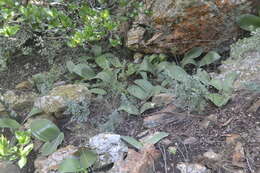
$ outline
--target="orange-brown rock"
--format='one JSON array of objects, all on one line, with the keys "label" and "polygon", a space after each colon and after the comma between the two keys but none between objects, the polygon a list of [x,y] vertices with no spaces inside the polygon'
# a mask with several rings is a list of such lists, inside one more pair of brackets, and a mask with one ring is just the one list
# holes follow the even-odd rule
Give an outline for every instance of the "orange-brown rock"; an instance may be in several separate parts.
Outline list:
[{"label": "orange-brown rock", "polygon": [[144,10],[150,10],[153,15],[140,14],[134,22],[131,28],[128,32],[126,44],[130,49],[146,53],[183,53],[195,46],[199,46],[203,47],[207,50],[216,49],[226,50],[224,48],[236,38],[238,34],[238,27],[235,22],[238,15],[251,11],[252,1],[248,0],[214,0],[210,1],[204,0],[146,0]]},{"label": "orange-brown rock", "polygon": [[154,168],[155,161],[160,157],[160,153],[158,150],[157,151],[153,145],[147,145],[137,153],[135,150],[129,149],[126,159],[115,163],[114,167],[108,172],[110,173],[152,173],[154,172],[153,168]]}]

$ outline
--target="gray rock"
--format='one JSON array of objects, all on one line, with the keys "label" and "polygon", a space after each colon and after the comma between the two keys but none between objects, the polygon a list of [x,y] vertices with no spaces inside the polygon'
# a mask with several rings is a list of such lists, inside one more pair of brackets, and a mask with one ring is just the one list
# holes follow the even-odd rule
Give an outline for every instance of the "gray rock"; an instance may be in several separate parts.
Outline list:
[{"label": "gray rock", "polygon": [[101,165],[105,165],[107,164],[116,162],[122,159],[124,155],[124,153],[127,153],[128,149],[128,148],[125,143],[121,140],[120,135],[108,133],[102,133],[90,138],[89,143],[90,147],[96,151],[99,156],[100,162]]},{"label": "gray rock", "polygon": [[20,173],[20,169],[18,168],[19,167],[9,162],[2,162],[1,160],[0,165],[0,173]]},{"label": "gray rock", "polygon": [[259,82],[260,80],[260,74],[259,76],[260,68],[260,29],[254,33],[251,37],[240,40],[236,43],[231,46],[231,54],[230,58],[223,62],[223,63],[219,68],[221,72],[219,75],[215,75],[216,78],[220,79],[224,79],[226,75],[232,72],[234,72],[238,74],[238,76],[234,84],[235,91],[244,88],[245,84],[247,84],[251,82]]},{"label": "gray rock", "polygon": [[184,163],[182,162],[177,164],[177,168],[182,172],[180,173],[211,173],[211,171],[209,170],[204,166],[200,164],[196,163]]}]

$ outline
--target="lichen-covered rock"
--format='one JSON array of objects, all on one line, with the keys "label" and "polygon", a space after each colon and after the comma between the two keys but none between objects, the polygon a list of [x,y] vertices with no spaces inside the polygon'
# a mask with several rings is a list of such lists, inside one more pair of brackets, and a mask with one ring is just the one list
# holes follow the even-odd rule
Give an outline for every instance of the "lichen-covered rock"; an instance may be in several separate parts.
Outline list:
[{"label": "lichen-covered rock", "polygon": [[64,159],[68,157],[73,155],[76,151],[77,153],[78,148],[74,146],[70,145],[69,146],[62,148],[58,150],[52,154],[47,157],[39,157],[35,160],[34,164],[35,168],[35,173],[49,173],[54,172],[58,170],[59,166]]},{"label": "lichen-covered rock", "polygon": [[47,96],[43,96],[38,98],[35,102],[34,107],[38,108],[42,110],[46,113],[48,114],[53,113],[57,113],[61,111],[63,111],[66,106],[67,102],[72,101],[77,102],[81,102],[91,97],[91,93],[89,91],[87,87],[81,84],[68,84],[70,85],[65,85],[56,87],[51,90]]},{"label": "lichen-covered rock", "polygon": [[234,89],[238,90],[242,88],[247,84],[250,82],[259,82],[260,80],[260,74],[259,76],[260,70],[260,29],[254,33],[251,37],[240,40],[231,46],[231,49],[230,58],[224,62],[223,63],[219,68],[221,72],[217,77],[218,78],[224,78],[228,73],[232,72],[236,72],[238,75],[237,79],[234,84]]},{"label": "lichen-covered rock", "polygon": [[89,143],[90,147],[96,151],[99,156],[100,163],[101,165],[105,165],[116,162],[122,159],[123,159],[124,153],[127,153],[128,149],[128,148],[124,142],[121,139],[120,135],[108,133],[102,133],[90,138]]},{"label": "lichen-covered rock", "polygon": [[35,99],[37,98],[37,94],[32,92],[24,92],[16,94],[15,92],[10,90],[10,91],[5,92],[3,95],[3,101],[8,104],[11,108],[17,111],[23,111],[24,109],[31,108],[33,104]]},{"label": "lichen-covered rock", "polygon": [[146,0],[144,3],[144,11],[151,11],[151,15],[141,14],[137,17],[127,35],[127,39],[126,44],[130,49],[146,53],[183,53],[195,46],[199,46],[203,47],[207,50],[218,48],[223,51],[229,43],[237,37],[238,32],[238,28],[235,22],[237,16],[245,12],[250,12],[252,5],[251,0],[214,0],[210,1],[206,0]]}]

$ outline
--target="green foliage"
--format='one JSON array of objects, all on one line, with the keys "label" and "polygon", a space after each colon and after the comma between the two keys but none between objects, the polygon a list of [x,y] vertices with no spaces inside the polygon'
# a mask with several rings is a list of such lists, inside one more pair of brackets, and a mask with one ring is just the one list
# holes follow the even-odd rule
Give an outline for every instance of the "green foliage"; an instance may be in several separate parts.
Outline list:
[{"label": "green foliage", "polygon": [[201,60],[197,61],[195,59],[199,57],[200,57],[203,52],[203,49],[199,47],[194,47],[194,48],[187,52],[184,56],[183,60],[181,62],[181,66],[184,67],[189,64],[192,64],[197,67],[201,67],[207,65],[209,65],[215,62],[221,58],[221,57],[217,52],[213,51],[208,52]]},{"label": "green foliage", "polygon": [[94,151],[85,149],[82,149],[77,152],[78,153],[76,154],[80,156],[73,156],[69,157],[62,161],[62,162],[59,167],[58,171],[62,173],[77,172],[88,172],[88,170],[90,167],[94,165],[97,160],[98,156],[97,155]]},{"label": "green foliage", "polygon": [[111,114],[110,113],[107,117],[108,120],[103,124],[101,124],[99,125],[99,129],[103,132],[115,132],[116,128],[121,124],[119,123],[122,123],[124,119],[122,115],[122,114],[119,113],[118,110],[113,111]]},{"label": "green foliage", "polygon": [[32,121],[32,123],[30,125],[30,130],[33,136],[38,139],[46,143],[42,146],[41,151],[42,155],[48,155],[56,151],[57,147],[61,144],[64,138],[64,135],[55,124],[50,121],[46,119],[39,119]]},{"label": "green foliage", "polygon": [[80,103],[73,101],[69,101],[67,104],[67,108],[65,112],[63,113],[66,114],[72,115],[71,120],[72,121],[82,122],[86,122],[88,119],[88,115],[89,117],[90,112],[89,108],[90,104],[88,101],[80,102]]},{"label": "green foliage", "polygon": [[[179,105],[189,111],[202,111],[204,108],[206,104],[206,100],[209,100],[214,104],[219,107],[224,106],[229,100],[231,96],[233,89],[233,84],[237,76],[236,73],[231,73],[226,76],[224,80],[218,79],[211,79],[209,75],[206,71],[202,71],[201,69],[198,69],[197,74],[184,77],[188,80],[183,81],[183,80],[176,83],[174,89],[174,93],[177,97],[176,102]],[[211,87],[216,88],[217,92],[213,93],[209,91]]]},{"label": "green foliage", "polygon": [[168,136],[170,134],[163,132],[160,132],[156,133],[152,136],[146,139],[142,142],[138,141],[135,139],[129,136],[121,136],[121,139],[133,146],[135,148],[139,150],[141,150],[144,146],[144,145],[148,144],[152,144],[153,145],[157,143],[162,139]]},{"label": "green foliage", "polygon": [[239,26],[243,29],[247,31],[254,31],[258,28],[260,27],[260,17],[258,16],[257,16],[250,14],[245,14],[240,16],[239,15],[237,22]]},{"label": "green foliage", "polygon": [[49,72],[39,73],[32,76],[32,82],[36,87],[39,92],[43,95],[47,94],[53,87],[53,85],[59,78],[62,73],[62,69],[61,68],[57,66],[53,66]]},{"label": "green foliage", "polygon": [[0,160],[9,161],[18,161],[18,165],[21,169],[22,168],[26,165],[27,161],[27,157],[33,148],[33,143],[31,142],[31,138],[29,133],[24,131],[16,131],[15,134],[16,142],[15,144],[11,144],[11,143],[7,138],[2,135],[1,134],[0,141]]},{"label": "green foliage", "polygon": [[22,5],[22,1],[16,0],[2,0],[0,6],[0,67],[0,71],[6,70],[7,65],[11,58],[22,55],[30,55],[39,54],[47,59],[50,64],[52,64],[55,57],[61,54],[68,56],[73,56],[73,50],[82,50],[82,48],[101,40],[105,41],[114,47],[121,45],[121,39],[116,32],[121,20],[118,20],[118,17],[111,15],[108,6],[104,6],[100,8],[97,6],[93,7],[90,3],[81,0],[76,2],[72,1],[52,1],[44,2],[44,4],[36,2],[31,2],[27,5]]},{"label": "green foliage", "polygon": [[17,129],[21,127],[21,125],[16,121],[12,119],[8,118],[1,118],[0,121],[0,128],[6,128]]}]

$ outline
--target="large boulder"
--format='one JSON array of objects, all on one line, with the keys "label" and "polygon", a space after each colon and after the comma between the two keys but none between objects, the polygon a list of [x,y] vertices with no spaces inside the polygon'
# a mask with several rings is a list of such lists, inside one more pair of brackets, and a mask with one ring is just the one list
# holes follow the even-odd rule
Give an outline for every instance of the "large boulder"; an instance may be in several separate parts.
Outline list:
[{"label": "large boulder", "polygon": [[144,3],[144,11],[150,11],[152,15],[146,15],[144,12],[137,16],[130,30],[128,31],[126,44],[130,49],[146,53],[183,53],[195,46],[200,46],[206,48],[206,51],[217,48],[220,50],[226,50],[228,44],[238,36],[238,28],[235,22],[237,16],[243,13],[251,11],[253,0],[214,0],[210,1],[206,0],[146,0]]}]

